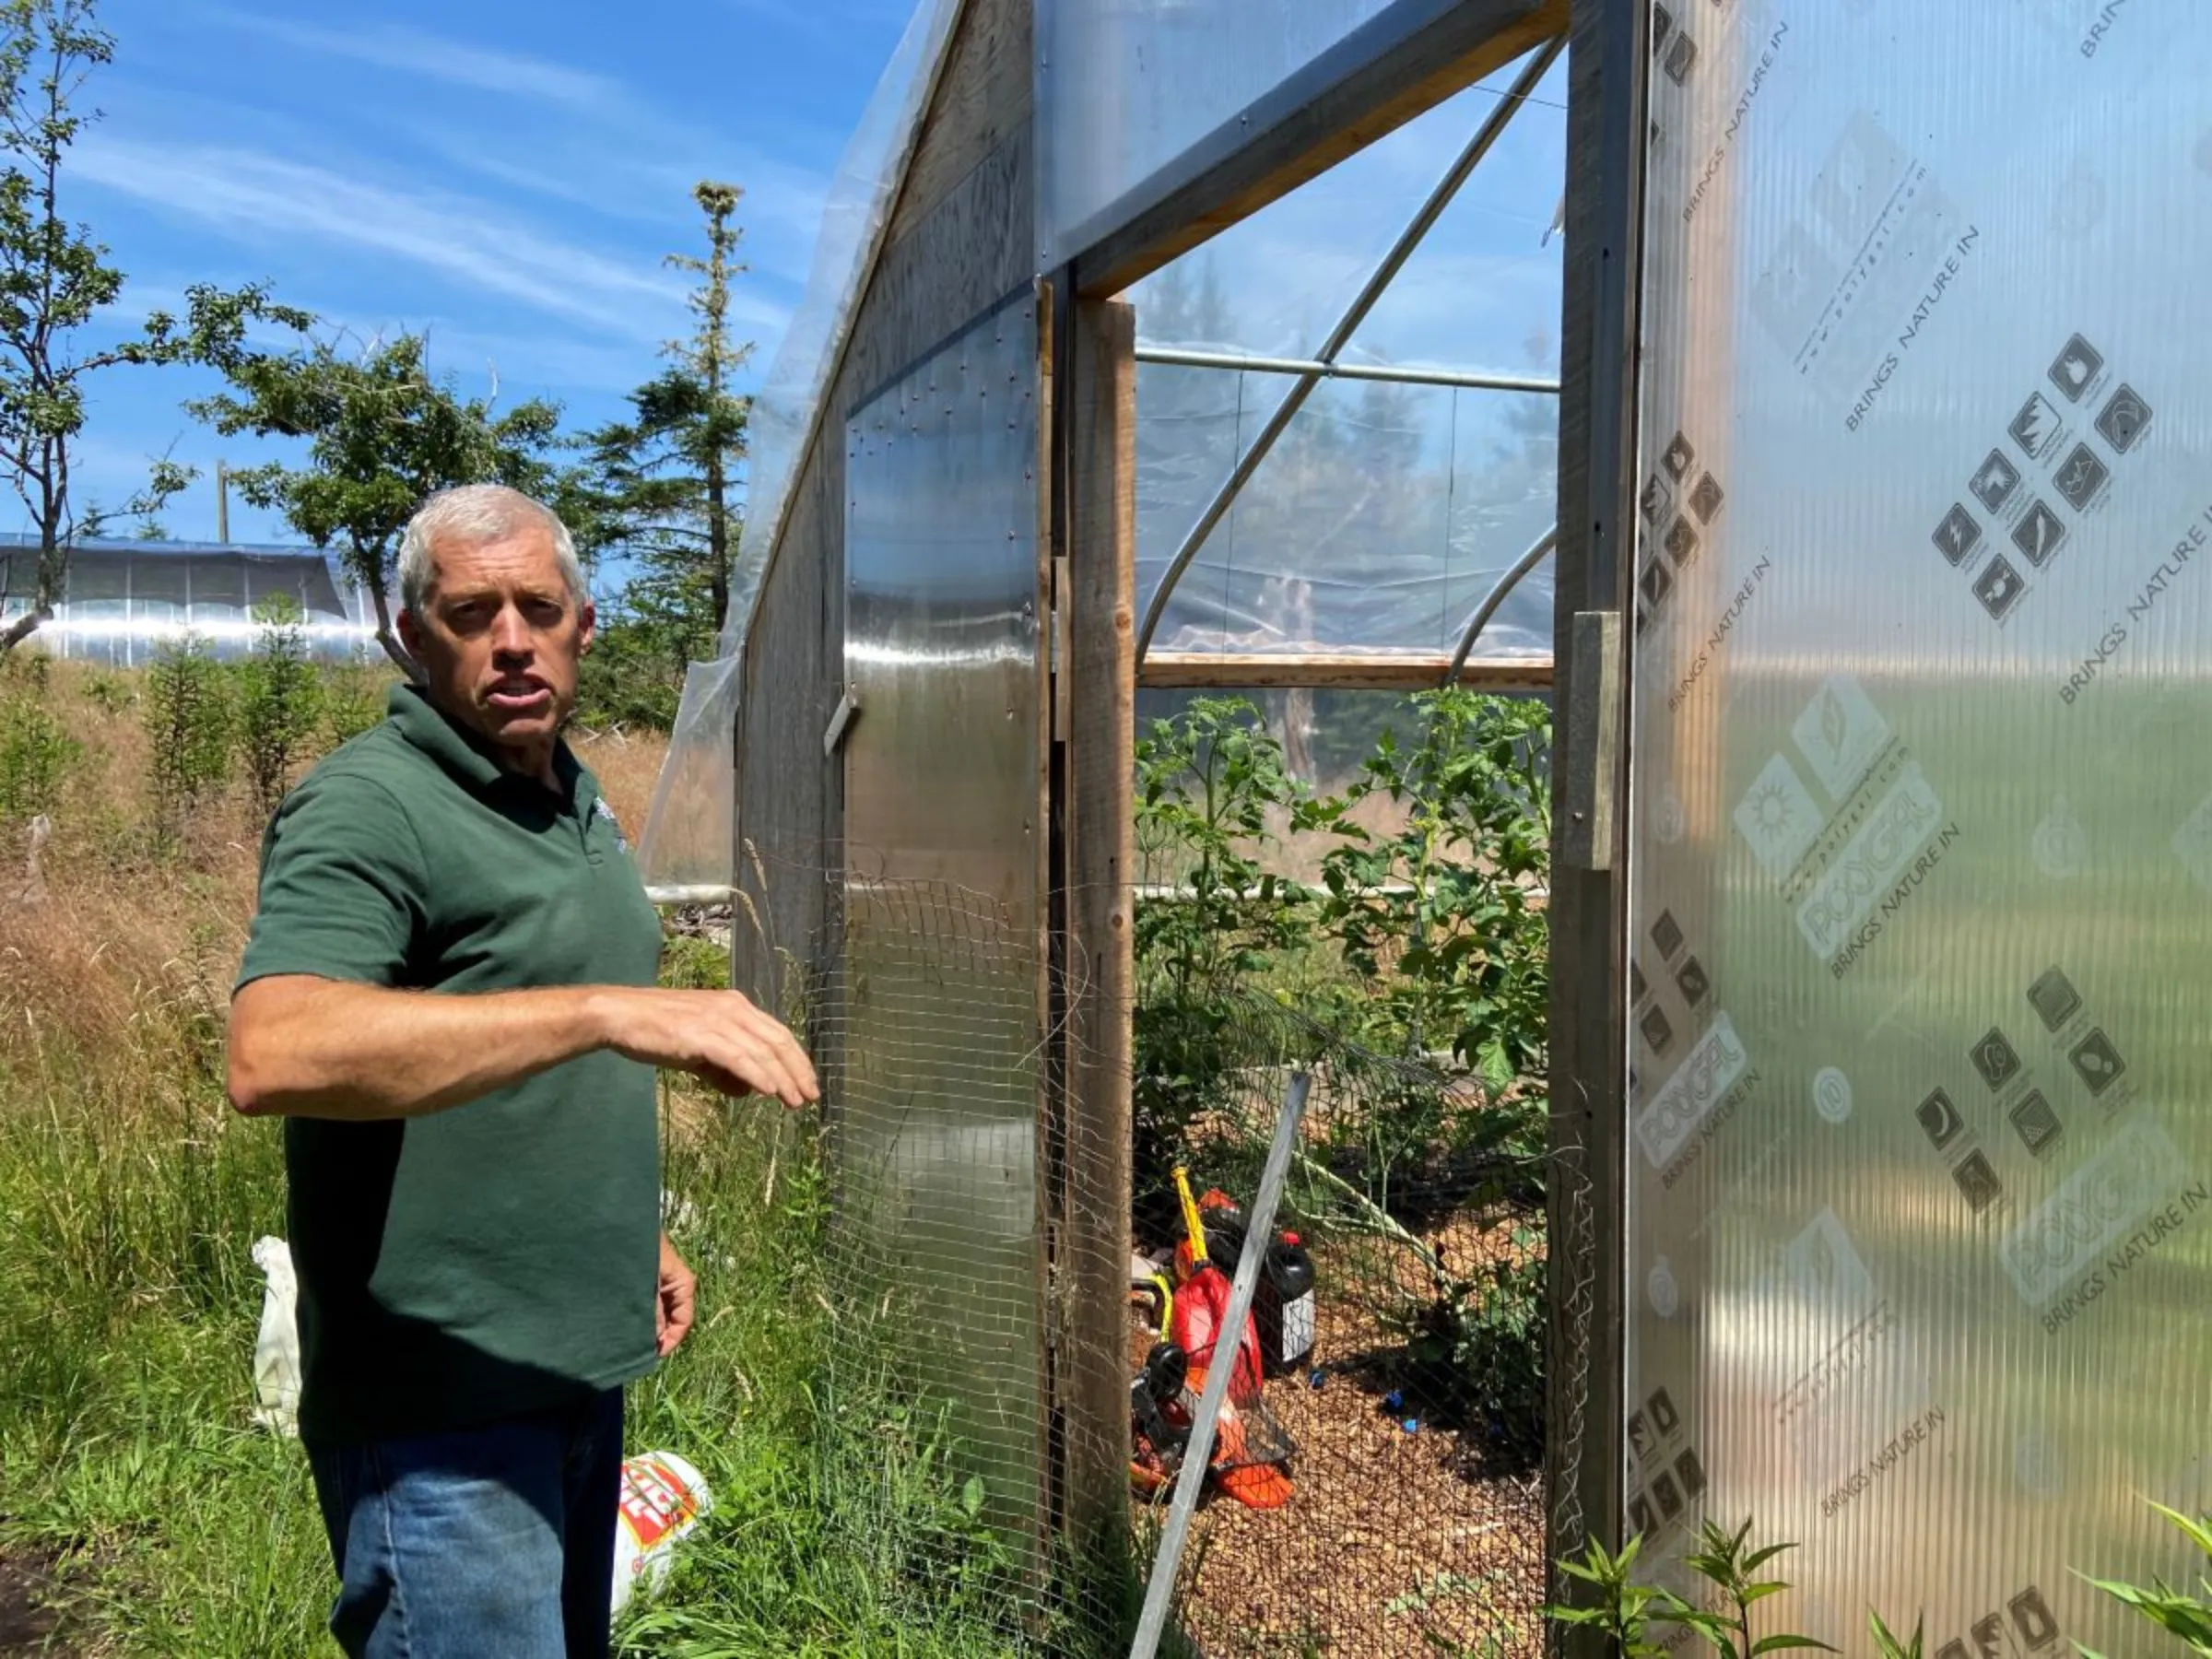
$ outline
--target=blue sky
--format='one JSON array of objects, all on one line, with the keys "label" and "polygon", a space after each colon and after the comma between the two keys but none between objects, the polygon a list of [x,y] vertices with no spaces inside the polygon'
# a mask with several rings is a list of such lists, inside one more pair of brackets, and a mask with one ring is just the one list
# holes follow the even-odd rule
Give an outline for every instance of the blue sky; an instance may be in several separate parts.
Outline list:
[{"label": "blue sky", "polygon": [[[736,305],[741,336],[759,342],[754,369],[764,369],[804,283],[827,179],[907,19],[903,0],[641,0],[623,7],[575,0],[477,0],[464,7],[421,0],[360,0],[343,7],[264,0],[107,0],[101,16],[119,50],[88,95],[105,113],[73,156],[68,212],[89,222],[130,277],[117,324],[179,301],[188,283],[268,280],[279,295],[360,335],[428,327],[436,363],[470,392],[557,398],[580,426],[620,413],[622,393],[653,372],[660,342],[685,329],[684,278],[661,261],[700,241],[689,187],[704,176],[740,183],[747,263]],[[186,371],[124,371],[100,382],[78,465],[88,494],[111,504],[137,487],[151,454],[244,465],[257,458],[253,440],[217,441],[178,407],[210,383]],[[211,536],[216,522],[212,482],[167,515],[172,535]],[[231,502],[236,539],[287,540],[282,525]]]}]

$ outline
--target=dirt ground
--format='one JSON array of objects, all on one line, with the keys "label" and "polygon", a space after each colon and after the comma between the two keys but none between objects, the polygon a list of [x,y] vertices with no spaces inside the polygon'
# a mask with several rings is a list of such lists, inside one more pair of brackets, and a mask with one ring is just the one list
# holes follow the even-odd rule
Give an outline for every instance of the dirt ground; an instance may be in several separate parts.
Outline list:
[{"label": "dirt ground", "polygon": [[[1487,1465],[1475,1437],[1419,1421],[1418,1403],[1387,1406],[1396,1339],[1359,1305],[1373,1291],[1371,1278],[1356,1299],[1341,1276],[1333,1299],[1326,1260],[1323,1261],[1315,1355],[1299,1372],[1266,1383],[1265,1405],[1300,1449],[1288,1470],[1297,1489],[1283,1509],[1260,1512],[1209,1493],[1194,1525],[1185,1563],[1184,1624],[1210,1659],[1398,1659],[1402,1656],[1511,1659],[1541,1653],[1544,1524],[1541,1471],[1507,1471]],[[1460,1218],[1430,1238],[1452,1256],[1506,1249],[1503,1232]],[[1131,1348],[1139,1360],[1151,1336],[1134,1316]]]},{"label": "dirt ground", "polygon": [[43,1603],[43,1594],[49,1583],[51,1562],[32,1556],[0,1557],[0,1656],[40,1654],[60,1659],[76,1650],[54,1641],[59,1617]]}]

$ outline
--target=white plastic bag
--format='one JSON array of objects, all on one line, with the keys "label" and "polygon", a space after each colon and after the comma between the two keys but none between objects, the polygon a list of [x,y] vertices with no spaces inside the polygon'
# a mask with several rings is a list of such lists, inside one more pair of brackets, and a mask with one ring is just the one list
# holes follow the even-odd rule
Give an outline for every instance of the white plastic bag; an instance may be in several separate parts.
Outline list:
[{"label": "white plastic bag", "polygon": [[253,1374],[257,1406],[252,1417],[255,1424],[288,1437],[297,1436],[297,1414],[300,1393],[300,1366],[296,1317],[297,1280],[288,1243],[275,1237],[262,1237],[253,1247],[252,1259],[265,1276],[265,1296],[254,1356]]},{"label": "white plastic bag", "polygon": [[625,1459],[617,1527],[612,1615],[618,1618],[641,1584],[650,1594],[665,1583],[677,1544],[712,1510],[711,1494],[698,1470],[680,1456],[669,1452],[652,1452]]}]

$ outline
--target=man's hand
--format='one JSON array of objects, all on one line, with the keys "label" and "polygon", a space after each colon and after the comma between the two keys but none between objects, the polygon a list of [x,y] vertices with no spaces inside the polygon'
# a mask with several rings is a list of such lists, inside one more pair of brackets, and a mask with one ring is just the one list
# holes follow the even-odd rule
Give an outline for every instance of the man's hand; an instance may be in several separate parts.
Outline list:
[{"label": "man's hand", "polygon": [[665,1359],[680,1344],[694,1323],[696,1304],[696,1279],[664,1231],[661,1241],[656,1312],[659,1356]]},{"label": "man's hand", "polygon": [[771,1095],[794,1110],[820,1099],[814,1067],[791,1031],[735,991],[649,990],[603,992],[602,1020],[609,1046],[627,1057],[693,1075],[727,1095]]}]

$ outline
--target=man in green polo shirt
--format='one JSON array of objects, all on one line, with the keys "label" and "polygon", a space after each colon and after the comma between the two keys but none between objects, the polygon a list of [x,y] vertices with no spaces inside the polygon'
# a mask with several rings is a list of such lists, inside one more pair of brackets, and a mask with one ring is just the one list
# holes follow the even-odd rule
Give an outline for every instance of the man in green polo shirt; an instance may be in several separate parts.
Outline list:
[{"label": "man in green polo shirt", "polygon": [[675,1348],[692,1322],[693,1277],[661,1232],[654,1067],[683,1069],[730,1093],[759,1092],[796,1108],[818,1097],[813,1070],[791,1033],[735,993],[656,989],[661,932],[615,818],[561,736],[594,620],[569,535],[553,513],[513,490],[477,485],[433,496],[408,527],[400,556],[401,633],[426,682],[392,692],[389,721],[324,760],[276,813],[265,841],[259,904],[229,1018],[229,1094],[241,1112],[283,1115],[303,1361],[300,1424],[341,1583],[330,1627],[350,1655],[514,1655],[522,1659],[606,1653],[621,1451],[621,1388]]}]

